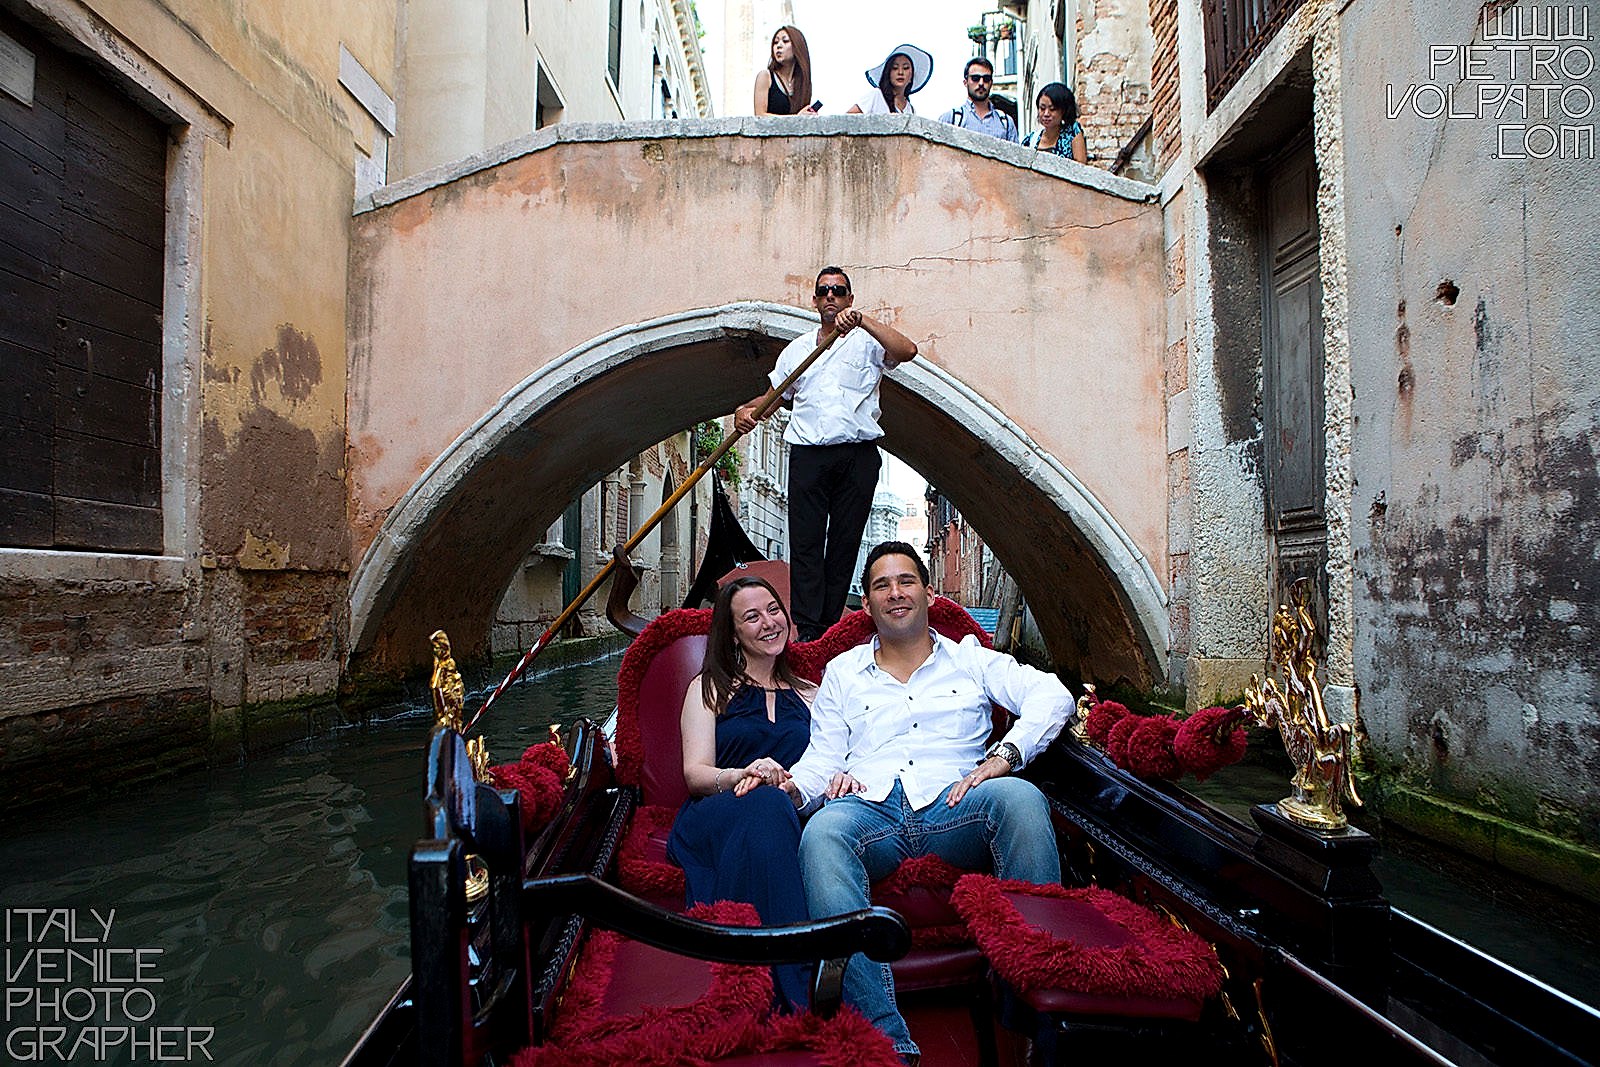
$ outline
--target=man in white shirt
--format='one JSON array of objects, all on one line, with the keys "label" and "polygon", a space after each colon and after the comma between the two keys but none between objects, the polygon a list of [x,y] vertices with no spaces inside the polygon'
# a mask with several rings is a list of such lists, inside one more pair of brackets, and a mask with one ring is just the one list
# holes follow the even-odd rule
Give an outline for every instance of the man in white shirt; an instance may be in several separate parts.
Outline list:
[{"label": "man in white shirt", "polygon": [[[884,372],[917,356],[917,345],[895,329],[854,311],[850,281],[842,269],[830,265],[818,273],[812,302],[820,316],[820,328],[795,338],[784,350],[769,378],[775,388],[815,349],[821,333],[836,326],[841,334],[830,349],[812,365],[783,397],[793,405],[785,439],[790,445],[788,512],[791,568],[791,613],[802,641],[815,640],[842,615],[863,531],[869,517],[881,462],[876,442],[881,438],[879,385]],[[741,434],[753,430],[763,394],[735,411],[735,427]]]},{"label": "man in white shirt", "polygon": [[1016,124],[1007,114],[992,104],[991,97],[993,82],[993,66],[985,57],[973,57],[966,62],[963,79],[968,98],[966,105],[949,110],[940,117],[943,122],[984,133],[1014,143],[1019,140]]},{"label": "man in white shirt", "polygon": [[[802,876],[812,918],[823,918],[868,907],[868,884],[889,875],[904,859],[932,853],[959,867],[993,871],[997,877],[1054,885],[1062,876],[1046,798],[1033,784],[1010,775],[1051,744],[1072,712],[1072,697],[1058,679],[984,647],[972,636],[957,644],[929,629],[929,572],[912,547],[902,542],[885,542],[870,551],[862,576],[867,608],[878,630],[873,641],[840,654],[830,662],[813,706],[809,747],[783,784],[799,807],[827,800],[806,824],[801,843]],[[891,969],[857,954],[846,967],[844,998],[890,1037],[900,1055],[912,1061],[919,1052],[895,1006]],[[992,724],[990,702],[998,703],[1018,716],[1002,740],[985,748]]]}]

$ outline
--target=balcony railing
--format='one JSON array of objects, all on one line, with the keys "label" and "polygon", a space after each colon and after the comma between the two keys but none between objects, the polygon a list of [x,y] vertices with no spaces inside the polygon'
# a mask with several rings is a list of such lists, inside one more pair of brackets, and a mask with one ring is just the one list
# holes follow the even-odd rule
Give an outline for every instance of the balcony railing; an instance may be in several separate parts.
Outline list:
[{"label": "balcony railing", "polygon": [[1203,0],[1206,58],[1207,110],[1214,109],[1292,13],[1302,5],[1305,0]]}]

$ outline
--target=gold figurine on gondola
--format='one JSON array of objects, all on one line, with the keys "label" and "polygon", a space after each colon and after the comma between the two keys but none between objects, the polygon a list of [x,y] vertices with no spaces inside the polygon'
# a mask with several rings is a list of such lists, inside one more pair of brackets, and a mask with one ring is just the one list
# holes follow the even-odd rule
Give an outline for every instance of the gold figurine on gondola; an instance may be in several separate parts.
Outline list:
[{"label": "gold figurine on gondola", "polygon": [[[463,679],[454,662],[449,639],[444,630],[437,630],[430,637],[434,658],[430,686],[436,718],[435,725],[447,726],[458,733],[463,732],[465,691]],[[481,782],[489,782],[490,759],[484,739],[480,737],[467,741],[467,750],[474,778]]]},{"label": "gold figurine on gondola", "polygon": [[430,637],[434,660],[430,684],[434,708],[436,715],[435,725],[447,726],[459,733],[463,730],[464,683],[454,661],[449,639],[444,630],[437,630]]},{"label": "gold figurine on gondola", "polygon": [[1258,725],[1275,726],[1297,771],[1292,779],[1293,793],[1276,804],[1280,813],[1295,823],[1319,830],[1340,830],[1349,824],[1342,807],[1343,800],[1361,806],[1351,771],[1351,724],[1329,722],[1317,678],[1313,646],[1316,630],[1309,608],[1309,581],[1303,578],[1294,584],[1291,604],[1280,605],[1272,627],[1269,663],[1284,677],[1281,687],[1276,679],[1252,680],[1244,695],[1244,706]]}]

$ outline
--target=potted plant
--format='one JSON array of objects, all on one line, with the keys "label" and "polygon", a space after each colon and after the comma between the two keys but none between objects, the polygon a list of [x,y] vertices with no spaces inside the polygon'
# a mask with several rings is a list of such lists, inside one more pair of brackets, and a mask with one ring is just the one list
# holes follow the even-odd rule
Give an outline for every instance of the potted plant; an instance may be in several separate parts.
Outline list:
[{"label": "potted plant", "polygon": [[1012,20],[1008,19],[998,25],[997,32],[998,39],[1005,40],[1009,40],[1013,38],[1015,33],[1016,23]]},{"label": "potted plant", "polygon": [[984,44],[987,38],[987,32],[985,26],[981,23],[969,26],[967,33],[968,38],[979,45]]}]

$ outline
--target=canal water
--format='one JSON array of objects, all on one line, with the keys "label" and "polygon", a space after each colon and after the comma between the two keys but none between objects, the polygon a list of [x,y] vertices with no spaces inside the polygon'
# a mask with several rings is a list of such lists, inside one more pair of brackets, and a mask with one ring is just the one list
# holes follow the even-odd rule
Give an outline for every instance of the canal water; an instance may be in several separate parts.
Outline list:
[{"label": "canal water", "polygon": [[[250,762],[133,790],[115,799],[57,809],[0,825],[0,903],[7,911],[6,1015],[0,1028],[0,1062],[25,1062],[38,1027],[64,1024],[75,1036],[97,1020],[72,1021],[83,1005],[64,1000],[51,1009],[53,971],[26,955],[31,947],[61,947],[61,928],[47,926],[51,913],[75,916],[84,956],[96,948],[143,951],[118,955],[117,972],[136,960],[138,996],[113,1021],[181,1029],[219,1064],[318,1065],[336,1063],[408,973],[405,856],[420,832],[423,756],[432,712],[396,707],[382,722],[333,733]],[[1386,841],[1379,874],[1394,903],[1590,1003],[1600,1001],[1600,945],[1594,910],[1406,841]],[[547,724],[609,713],[618,658],[549,672],[507,692],[484,722],[492,757],[503,762],[546,735]],[[1279,774],[1243,765],[1213,779],[1208,798],[1242,817],[1250,802],[1276,799],[1285,786]],[[131,1062],[123,1049],[97,1058],[83,1050],[69,1062]],[[188,1062],[209,1062],[196,1051]]]}]

